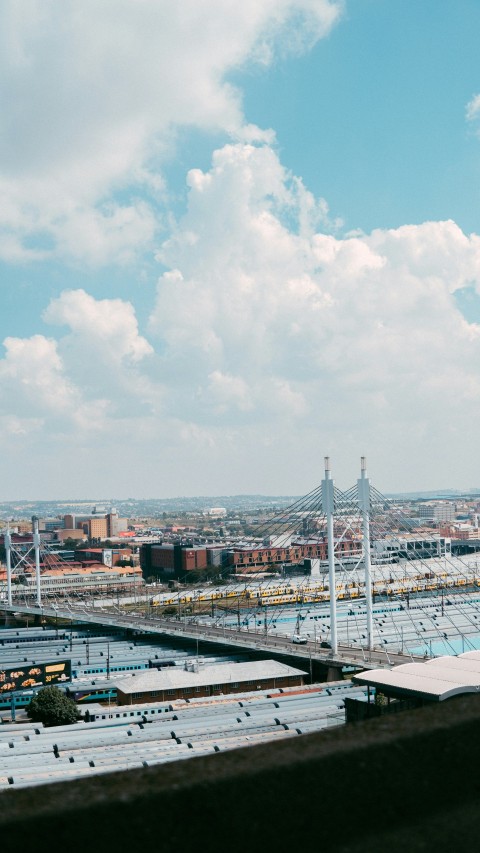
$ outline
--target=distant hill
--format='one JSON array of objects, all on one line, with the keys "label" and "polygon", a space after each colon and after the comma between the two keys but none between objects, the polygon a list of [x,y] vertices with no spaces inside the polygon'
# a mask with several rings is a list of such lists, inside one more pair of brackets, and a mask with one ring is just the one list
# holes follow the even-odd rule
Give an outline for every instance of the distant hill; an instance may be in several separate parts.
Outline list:
[{"label": "distant hill", "polygon": [[223,507],[229,511],[247,512],[262,509],[284,508],[298,500],[298,496],[238,495],[231,496],[206,496],[146,499],[128,499],[108,498],[76,499],[56,501],[16,501],[0,502],[0,518],[28,518],[34,515],[41,517],[55,517],[70,513],[82,514],[86,515],[93,512],[94,507],[110,508],[115,507],[120,515],[126,517],[154,517],[161,513],[202,512],[214,507]]},{"label": "distant hill", "polygon": [[[120,516],[130,518],[153,518],[168,514],[204,512],[213,507],[223,507],[229,512],[247,513],[262,510],[281,510],[298,501],[300,496],[284,495],[278,496],[253,494],[249,495],[208,496],[144,499],[130,498],[126,499],[99,497],[88,499],[79,499],[43,501],[12,501],[0,502],[0,519],[21,518],[29,518],[34,515],[42,518],[62,516],[68,513],[74,513],[78,515],[89,515],[96,506],[99,514],[115,506]],[[468,490],[459,490],[453,489],[391,493],[386,493],[386,497],[395,500],[418,500],[447,499],[454,500],[479,498],[480,490],[475,488]]]},{"label": "distant hill", "polygon": [[385,493],[386,497],[394,499],[423,500],[445,499],[474,498],[480,496],[480,489],[476,488],[473,488],[468,490],[462,490],[450,489],[434,491],[409,492],[395,493]]}]

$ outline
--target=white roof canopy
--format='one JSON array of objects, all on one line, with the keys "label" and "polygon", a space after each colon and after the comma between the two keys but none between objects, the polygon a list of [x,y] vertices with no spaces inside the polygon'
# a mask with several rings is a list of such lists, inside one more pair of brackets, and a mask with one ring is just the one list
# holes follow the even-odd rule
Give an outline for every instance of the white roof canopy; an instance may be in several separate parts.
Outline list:
[{"label": "white roof canopy", "polygon": [[369,670],[354,676],[353,681],[359,684],[371,686],[391,694],[429,698],[434,701],[441,701],[463,693],[480,692],[480,651],[473,651],[454,657],[444,656],[421,663],[406,664],[395,667],[391,670]]}]

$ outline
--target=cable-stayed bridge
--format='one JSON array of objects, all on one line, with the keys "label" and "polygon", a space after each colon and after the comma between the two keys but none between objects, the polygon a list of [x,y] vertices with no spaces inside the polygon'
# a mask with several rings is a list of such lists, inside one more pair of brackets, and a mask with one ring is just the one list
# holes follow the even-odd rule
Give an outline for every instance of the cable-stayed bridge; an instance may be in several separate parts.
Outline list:
[{"label": "cable-stayed bridge", "polygon": [[[422,596],[428,594],[432,602],[430,618],[430,655],[433,641],[445,643],[446,654],[455,653],[455,635],[472,644],[468,636],[478,632],[476,621],[480,616],[475,598],[470,597],[468,604],[456,596],[455,610],[448,610],[450,587],[463,592],[480,586],[480,570],[475,560],[451,557],[442,536],[433,536],[419,548],[410,548],[410,521],[370,483],[363,457],[359,480],[345,492],[336,487],[331,475],[330,460],[326,456],[324,477],[320,486],[271,519],[258,531],[263,537],[262,553],[271,554],[280,551],[289,558],[308,553],[316,554],[310,576],[292,582],[303,601],[311,601],[314,608],[321,599],[328,608],[328,648],[307,637],[304,644],[297,646],[278,632],[269,631],[286,601],[286,596],[269,594],[268,581],[260,580],[253,566],[243,566],[247,573],[230,581],[226,594],[234,598],[262,585],[262,593],[268,596],[258,603],[270,606],[265,612],[264,630],[258,631],[258,622],[254,620],[254,629],[242,627],[239,616],[237,624],[227,624],[224,617],[205,625],[194,619],[171,619],[121,613],[108,613],[96,607],[80,609],[60,598],[54,607],[44,595],[40,559],[42,545],[37,525],[34,532],[30,553],[16,554],[8,531],[5,537],[7,568],[6,611],[69,619],[74,616],[92,624],[112,625],[167,635],[227,644],[311,659],[333,666],[387,666],[418,659],[429,653],[422,616],[427,607]],[[396,632],[396,642],[387,649],[380,616],[375,611],[374,599],[379,594],[398,602],[398,614],[391,617],[402,625]],[[31,599],[22,603],[20,586],[11,584],[29,558],[35,567],[35,583],[30,591]],[[345,641],[339,608],[347,597],[350,603]],[[218,569],[233,571],[230,563],[232,549],[225,548],[225,561]],[[404,630],[415,634],[411,643],[404,643]],[[419,597],[414,612],[410,605],[410,595]],[[271,563],[270,568],[278,571],[279,566]],[[361,601],[361,627],[358,616]]]}]

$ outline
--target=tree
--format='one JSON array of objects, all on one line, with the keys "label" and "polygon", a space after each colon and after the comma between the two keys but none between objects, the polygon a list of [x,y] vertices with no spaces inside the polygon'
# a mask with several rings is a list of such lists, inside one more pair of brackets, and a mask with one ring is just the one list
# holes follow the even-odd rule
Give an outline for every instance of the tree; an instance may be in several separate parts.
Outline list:
[{"label": "tree", "polygon": [[78,711],[75,702],[56,686],[47,686],[39,691],[31,700],[27,710],[29,718],[34,722],[41,722],[46,726],[66,725],[76,722],[81,716]]},{"label": "tree", "polygon": [[67,550],[75,550],[79,548],[79,546],[82,546],[82,540],[75,539],[67,537],[63,542],[63,547]]}]

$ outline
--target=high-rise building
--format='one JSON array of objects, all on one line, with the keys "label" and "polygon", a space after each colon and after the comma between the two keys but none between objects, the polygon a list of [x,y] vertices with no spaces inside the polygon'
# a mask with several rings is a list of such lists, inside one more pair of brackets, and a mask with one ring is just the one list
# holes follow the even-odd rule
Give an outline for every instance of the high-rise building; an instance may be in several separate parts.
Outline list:
[{"label": "high-rise building", "polygon": [[64,530],[71,530],[81,529],[89,539],[106,539],[118,536],[119,533],[128,529],[128,520],[125,518],[120,518],[116,510],[113,508],[108,514],[100,515],[96,513],[80,516],[72,514],[66,514],[64,517]]}]

